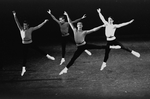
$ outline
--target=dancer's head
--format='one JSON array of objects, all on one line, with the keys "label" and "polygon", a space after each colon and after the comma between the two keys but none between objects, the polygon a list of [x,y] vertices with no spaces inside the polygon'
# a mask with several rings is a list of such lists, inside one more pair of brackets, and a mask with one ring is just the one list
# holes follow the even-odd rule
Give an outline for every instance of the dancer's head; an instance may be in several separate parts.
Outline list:
[{"label": "dancer's head", "polygon": [[78,30],[82,30],[83,25],[82,22],[78,22],[77,25]]},{"label": "dancer's head", "polygon": [[108,19],[108,23],[111,24],[113,24],[114,20],[110,17]]},{"label": "dancer's head", "polygon": [[63,16],[59,17],[59,19],[60,23],[64,23],[65,22],[65,18],[66,17]]},{"label": "dancer's head", "polygon": [[23,29],[26,29],[24,30],[28,29],[29,25],[25,20],[23,23]]}]

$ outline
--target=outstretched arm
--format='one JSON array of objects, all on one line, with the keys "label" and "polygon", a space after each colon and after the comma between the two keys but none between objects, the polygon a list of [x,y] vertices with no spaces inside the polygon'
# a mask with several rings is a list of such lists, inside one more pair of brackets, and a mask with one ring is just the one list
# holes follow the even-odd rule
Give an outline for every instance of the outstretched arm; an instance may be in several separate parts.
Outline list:
[{"label": "outstretched arm", "polygon": [[71,22],[71,23],[75,23],[85,18],[86,17],[85,13],[82,17]]},{"label": "outstretched arm", "polygon": [[102,25],[97,27],[96,27],[90,30],[87,30],[86,33],[87,34],[94,32],[105,26],[106,25]]},{"label": "outstretched arm", "polygon": [[70,19],[68,14],[66,13],[68,12],[64,12],[64,16],[65,14],[67,18],[67,20],[73,31],[75,30],[75,28],[72,23]]},{"label": "outstretched arm", "polygon": [[100,18],[104,24],[107,24],[108,23],[105,19],[103,15],[101,13],[101,9],[100,8],[98,9],[97,10],[98,13]]},{"label": "outstretched arm", "polygon": [[115,27],[118,28],[125,26],[133,22],[134,20],[133,18],[131,21],[119,24],[116,24]]},{"label": "outstretched arm", "polygon": [[48,12],[53,19],[54,20],[59,24],[60,24],[59,20],[57,19],[56,18],[51,12],[50,8],[47,12]]},{"label": "outstretched arm", "polygon": [[33,31],[34,30],[41,28],[48,20],[49,19],[44,19],[46,20],[37,26],[33,27]]},{"label": "outstretched arm", "polygon": [[20,31],[22,28],[16,16],[16,12],[14,11],[12,11],[14,18],[18,28],[19,28]]}]

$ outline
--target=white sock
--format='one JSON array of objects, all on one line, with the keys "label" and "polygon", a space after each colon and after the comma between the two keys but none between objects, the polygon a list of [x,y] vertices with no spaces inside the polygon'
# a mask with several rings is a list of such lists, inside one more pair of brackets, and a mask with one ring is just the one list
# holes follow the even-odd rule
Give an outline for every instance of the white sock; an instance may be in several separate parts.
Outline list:
[{"label": "white sock", "polygon": [[63,73],[67,73],[68,69],[66,66],[59,74],[60,75],[65,74]]},{"label": "white sock", "polygon": [[54,57],[49,55],[48,53],[46,56],[48,59],[55,60],[55,58]]},{"label": "white sock", "polygon": [[110,46],[111,49],[120,49],[122,47],[118,45],[115,46]]},{"label": "white sock", "polygon": [[106,66],[106,62],[103,62],[100,70],[102,71]]},{"label": "white sock", "polygon": [[60,64],[61,65],[65,62],[65,58],[62,58]]},{"label": "white sock", "polygon": [[26,69],[24,65],[22,68],[21,76],[23,76],[26,71]]},{"label": "white sock", "polygon": [[86,50],[85,51],[86,53],[91,56],[92,54],[90,51]]},{"label": "white sock", "polygon": [[137,52],[132,50],[132,52],[131,53],[135,56],[139,58],[140,56],[141,55]]}]

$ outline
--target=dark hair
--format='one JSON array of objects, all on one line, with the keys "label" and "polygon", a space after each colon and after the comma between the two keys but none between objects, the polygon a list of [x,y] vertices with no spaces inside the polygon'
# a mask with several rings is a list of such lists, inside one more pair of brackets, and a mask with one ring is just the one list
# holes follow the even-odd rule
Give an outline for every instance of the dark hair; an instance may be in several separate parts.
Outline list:
[{"label": "dark hair", "polygon": [[110,16],[107,18],[110,18],[114,20],[114,17]]},{"label": "dark hair", "polygon": [[77,23],[84,24],[80,21],[78,22],[76,23],[79,24]]},{"label": "dark hair", "polygon": [[23,22],[24,23],[29,24],[25,19]]},{"label": "dark hair", "polygon": [[66,20],[65,17],[66,16],[62,16],[58,17],[61,18],[65,20]]}]

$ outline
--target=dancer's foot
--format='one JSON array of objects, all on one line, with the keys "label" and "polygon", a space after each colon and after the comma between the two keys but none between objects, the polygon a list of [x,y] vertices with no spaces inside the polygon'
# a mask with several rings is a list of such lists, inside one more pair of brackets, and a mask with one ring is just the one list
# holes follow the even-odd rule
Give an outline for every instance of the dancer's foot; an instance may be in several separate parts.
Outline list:
[{"label": "dancer's foot", "polygon": [[60,75],[65,74],[63,73],[67,73],[68,69],[66,66],[59,74]]},{"label": "dancer's foot", "polygon": [[65,62],[65,58],[62,58],[60,64],[61,65]]},{"label": "dancer's foot", "polygon": [[103,62],[100,70],[102,71],[106,66],[106,62]]},{"label": "dancer's foot", "polygon": [[122,47],[118,45],[115,46],[110,46],[111,49],[120,49]]},{"label": "dancer's foot", "polygon": [[23,65],[21,75],[22,77],[26,71],[26,69]]},{"label": "dancer's foot", "polygon": [[140,56],[140,54],[138,52],[134,51],[130,52],[135,56],[139,58]]},{"label": "dancer's foot", "polygon": [[49,55],[48,53],[46,56],[46,57],[51,60],[55,60],[55,58],[54,57]]},{"label": "dancer's foot", "polygon": [[85,51],[86,53],[91,56],[92,54],[90,51],[86,50]]}]

